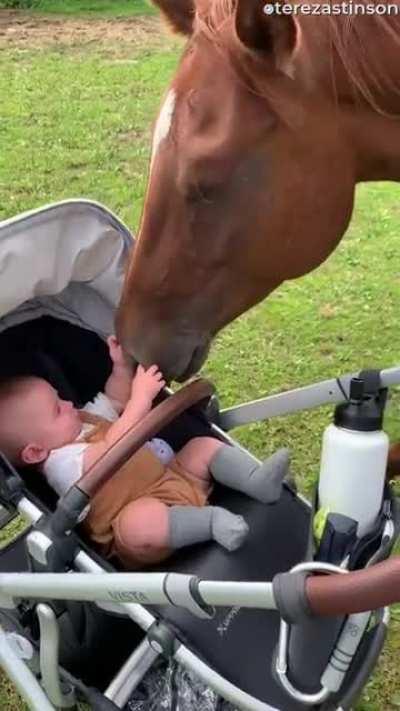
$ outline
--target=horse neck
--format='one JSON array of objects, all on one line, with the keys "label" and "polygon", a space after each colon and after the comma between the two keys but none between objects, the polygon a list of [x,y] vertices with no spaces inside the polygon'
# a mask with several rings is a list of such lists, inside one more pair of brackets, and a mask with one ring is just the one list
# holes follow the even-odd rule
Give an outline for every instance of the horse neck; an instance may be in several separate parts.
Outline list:
[{"label": "horse neck", "polygon": [[361,109],[355,110],[347,107],[342,112],[342,121],[346,132],[352,145],[355,156],[357,182],[379,180],[385,180],[400,181],[400,118],[386,117],[376,113],[370,109]]},{"label": "horse neck", "polygon": [[[339,106],[342,126],[349,137],[349,144],[355,152],[357,181],[380,180],[400,180],[400,17],[387,18],[390,24],[385,26],[376,16],[354,17],[357,34],[344,50],[336,46],[333,51],[333,60],[330,66],[323,68],[319,79],[333,94]],[[322,53],[332,47],[332,36],[327,23],[325,34],[321,41],[320,25],[310,23],[307,32],[307,39],[315,57],[321,57]],[[354,76],[360,77],[367,91],[367,96],[360,96],[355,87]],[[362,50],[357,57],[355,52],[360,46]]]}]

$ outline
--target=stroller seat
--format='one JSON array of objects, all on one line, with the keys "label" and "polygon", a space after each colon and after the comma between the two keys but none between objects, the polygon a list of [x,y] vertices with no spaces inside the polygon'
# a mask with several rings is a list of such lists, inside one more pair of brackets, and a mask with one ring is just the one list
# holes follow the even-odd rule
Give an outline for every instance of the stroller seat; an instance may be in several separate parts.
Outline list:
[{"label": "stroller seat", "polygon": [[[308,541],[310,508],[289,489],[285,488],[281,499],[274,506],[266,506],[238,493],[218,485],[214,490],[211,502],[243,516],[249,524],[250,532],[245,544],[237,552],[229,553],[213,542],[189,547],[172,556],[162,567],[155,567],[146,571],[192,574],[203,580],[235,581],[248,582],[273,579],[277,573],[289,570],[304,559]],[[148,611],[172,631],[178,640],[206,664],[209,673],[215,673],[245,693],[269,707],[291,711],[304,710],[303,704],[290,700],[273,673],[273,662],[278,636],[279,619],[275,612],[243,608],[218,608],[211,620],[200,620],[181,607],[149,606]],[[77,407],[92,399],[103,387],[110,370],[107,346],[96,334],[48,316],[0,333],[1,361],[0,376],[6,377],[29,372],[49,380],[62,397],[72,398]],[[66,601],[65,608],[59,618],[62,641],[60,663],[88,684],[104,690],[131,652],[133,641],[140,641],[144,634],[133,621],[111,615],[91,604]],[[312,689],[318,687],[321,671],[329,660],[337,627],[327,620],[326,635],[321,624],[313,645],[313,656],[304,653],[300,675],[305,685]],[[184,414],[159,433],[176,451],[192,437],[215,434],[200,412],[193,410]],[[28,571],[25,532],[0,552],[0,571]],[[39,472],[22,473],[31,497],[43,508],[53,510],[58,499]],[[113,561],[117,567],[99,558],[89,541],[81,540],[81,547],[107,571],[122,570],[117,561]],[[110,644],[114,654],[109,654]]]},{"label": "stroller seat", "polygon": [[[303,559],[307,540],[309,510],[287,489],[277,506],[266,506],[238,493],[216,485],[211,504],[223,506],[245,517],[250,527],[250,534],[242,549],[230,554],[214,543],[192,546],[182,550],[162,566],[170,572],[189,573],[208,580],[270,580],[277,572],[288,569]],[[0,368],[0,377],[30,373],[48,379],[62,397],[71,397],[76,405],[82,405],[103,388],[110,369],[107,346],[95,334],[49,316],[45,316],[0,334],[0,347],[3,355]],[[201,622],[181,608],[155,608],[150,610],[178,633],[180,640],[193,649],[220,674],[228,677],[249,693],[265,700],[271,699],[271,684],[278,703],[282,693],[275,681],[266,660],[271,658],[277,637],[278,618],[274,613],[219,608],[213,620]],[[179,419],[160,433],[175,449],[180,448],[190,437],[213,434],[210,427],[201,416],[185,412]],[[88,665],[88,680],[104,684],[122,661],[132,641],[132,626],[124,621],[117,633],[121,654],[117,654],[106,670],[99,659],[99,635],[86,632],[96,645],[97,671],[93,676],[92,664]],[[32,496],[48,509],[53,510],[58,499],[39,472],[23,470],[22,475]],[[1,552],[0,565],[2,570],[26,570],[28,566],[24,543],[25,533]],[[103,631],[100,637],[106,636],[111,623],[103,621]],[[89,541],[83,541],[92,555],[97,555]],[[70,654],[66,652],[64,661],[71,663]],[[246,650],[244,654],[237,654],[237,649]]]},{"label": "stroller seat", "polygon": [[[232,490],[216,485],[210,503],[244,516],[251,531],[243,546],[232,554],[212,542],[184,548],[162,565],[145,571],[190,574],[204,580],[255,582],[272,580],[276,574],[290,569],[305,559],[309,534],[310,508],[287,487],[276,505],[266,506]],[[177,640],[207,665],[208,674],[215,674],[267,706],[285,711],[296,711],[305,707],[289,698],[275,676],[273,665],[279,630],[279,619],[277,613],[255,609],[218,607],[212,620],[200,620],[181,607],[150,606],[148,611],[173,632]],[[108,348],[95,333],[45,315],[28,323],[8,329],[0,335],[1,360],[0,377],[31,373],[49,380],[62,397],[70,398],[80,407],[102,389],[110,371]],[[60,663],[90,686],[104,690],[130,654],[133,641],[140,642],[144,634],[133,621],[111,615],[91,604],[67,601],[59,618],[61,634]],[[320,623],[313,641],[313,654],[301,653],[298,673],[306,690],[311,692],[319,687],[320,672],[328,662],[341,621],[328,621]],[[216,435],[202,413],[191,409],[159,433],[176,451],[192,437]],[[34,470],[21,472],[32,500],[43,510],[54,510],[58,499],[40,473]],[[27,531],[0,552],[0,572],[29,570],[25,543]],[[123,570],[118,561],[105,561],[99,557],[91,542],[80,537],[80,545],[104,570]],[[350,685],[353,677],[350,672],[346,684]],[[0,610],[0,618],[4,625],[4,612]],[[109,646],[113,644],[113,655],[109,655]],[[359,653],[369,642],[365,639]]]}]

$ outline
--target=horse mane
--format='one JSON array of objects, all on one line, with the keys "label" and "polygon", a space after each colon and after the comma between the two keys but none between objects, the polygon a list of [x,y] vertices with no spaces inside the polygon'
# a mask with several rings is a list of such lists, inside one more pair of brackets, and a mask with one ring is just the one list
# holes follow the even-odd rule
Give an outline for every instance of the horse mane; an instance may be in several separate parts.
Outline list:
[{"label": "horse mane", "polygon": [[[378,5],[390,8],[398,7],[398,14],[386,14],[332,15],[324,14],[316,16],[297,14],[297,19],[306,36],[310,31],[316,36],[322,37],[342,65],[352,87],[355,99],[362,99],[378,113],[388,115],[380,106],[378,97],[388,91],[400,93],[400,87],[390,78],[379,60],[373,62],[369,53],[372,49],[365,36],[366,23],[359,20],[367,18],[368,23],[374,23],[375,31],[387,37],[387,41],[398,45],[400,50],[400,6],[397,1],[394,3],[376,0],[352,0],[353,5],[365,6]],[[237,65],[239,46],[234,28],[236,0],[197,0],[197,28],[224,52]],[[335,77],[332,60],[331,65],[332,89],[337,100]],[[270,98],[268,88],[268,77],[266,77],[261,92]],[[334,5],[336,0],[320,1],[324,4]],[[299,0],[288,0],[295,4]],[[243,55],[240,59],[243,68]],[[257,85],[257,94],[261,90]],[[251,73],[247,72],[248,79]]]}]

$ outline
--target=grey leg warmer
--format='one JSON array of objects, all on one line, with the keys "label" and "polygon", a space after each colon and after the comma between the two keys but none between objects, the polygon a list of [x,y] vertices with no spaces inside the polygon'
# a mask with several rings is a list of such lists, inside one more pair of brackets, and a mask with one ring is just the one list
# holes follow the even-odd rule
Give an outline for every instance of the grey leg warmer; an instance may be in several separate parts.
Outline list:
[{"label": "grey leg warmer", "polygon": [[288,474],[290,459],[289,450],[285,448],[279,450],[260,465],[254,460],[252,456],[236,447],[224,444],[216,453],[210,463],[210,470],[215,480],[233,489],[243,492],[251,497],[264,503],[272,503],[277,501],[281,494],[283,479]]},{"label": "grey leg warmer", "polygon": [[214,540],[229,551],[233,551],[241,546],[249,530],[243,517],[235,515],[223,508],[207,506],[208,507],[174,506],[169,509],[169,525],[170,545],[173,550],[197,543]]}]

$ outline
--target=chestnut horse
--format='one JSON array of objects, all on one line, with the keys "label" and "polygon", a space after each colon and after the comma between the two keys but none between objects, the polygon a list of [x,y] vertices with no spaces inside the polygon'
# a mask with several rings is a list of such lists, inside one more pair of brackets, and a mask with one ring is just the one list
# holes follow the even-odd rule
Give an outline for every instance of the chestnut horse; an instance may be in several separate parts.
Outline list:
[{"label": "chestnut horse", "polygon": [[203,364],[213,337],[224,326],[265,297],[286,280],[297,278],[320,265],[337,246],[352,216],[355,184],[367,180],[400,180],[400,18],[392,4],[386,7],[389,14],[321,15],[266,13],[263,0],[155,0],[175,29],[189,38],[155,126],[149,180],[138,240],[127,274],[117,321],[118,334],[127,351],[142,364],[157,363],[168,379],[184,380]]}]

